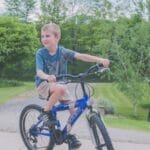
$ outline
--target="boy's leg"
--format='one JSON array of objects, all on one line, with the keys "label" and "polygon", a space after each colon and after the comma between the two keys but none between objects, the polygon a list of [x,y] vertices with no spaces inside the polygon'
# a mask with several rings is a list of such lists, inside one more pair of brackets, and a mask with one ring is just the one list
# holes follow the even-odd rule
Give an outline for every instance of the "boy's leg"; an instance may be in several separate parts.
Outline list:
[{"label": "boy's leg", "polygon": [[[63,98],[63,102],[65,100],[69,100],[73,102],[73,103],[73,104],[69,110],[70,114],[70,115],[69,119],[72,115],[73,114],[74,114],[76,110],[74,106],[75,105],[75,101],[74,103],[73,100],[73,98],[67,87],[65,85],[65,93]],[[70,142],[70,145],[72,149],[76,149],[80,147],[81,145],[81,143],[74,134],[71,134],[69,132],[68,137],[68,142]],[[70,132],[72,130],[68,131]]]},{"label": "boy's leg", "polygon": [[52,83],[51,87],[49,91],[50,95],[51,95],[46,106],[45,105],[44,111],[46,111],[46,112],[52,109],[52,108],[58,101],[59,100],[62,98],[65,93],[65,88],[62,84]]},{"label": "boy's leg", "polygon": [[64,95],[65,91],[65,90],[64,86],[56,83],[52,83],[50,84],[46,82],[42,84],[41,84],[39,88],[38,89],[39,93],[43,98],[47,98],[48,96],[49,95],[50,95],[49,99],[46,105],[42,111],[41,115],[38,117],[43,119],[41,120],[43,120],[45,125],[48,126],[55,125],[56,123],[56,118],[52,112],[51,110],[52,108],[59,99]]},{"label": "boy's leg", "polygon": [[[53,115],[51,111],[50,112],[51,108],[56,104],[58,100],[64,99],[65,101],[66,97],[67,97],[67,100],[69,97],[69,100],[73,100],[72,96],[71,95],[65,85],[60,84],[56,83],[52,83],[51,85],[47,83],[44,83],[42,87],[42,84],[41,87],[37,90],[39,90],[39,94],[43,95],[43,97],[47,97],[50,94],[51,95],[46,106],[45,105],[44,111],[41,115],[40,117],[46,118],[45,119],[44,123],[48,125],[48,126],[53,124],[53,121],[55,125],[55,120],[52,115]],[[77,139],[75,135],[73,135],[69,134],[68,137],[71,142],[71,147],[73,148],[77,148],[81,146],[81,142]],[[73,114],[75,112],[75,108],[73,107],[71,108],[70,109],[70,114]],[[51,116],[51,118],[48,117]],[[65,98],[63,98],[64,96]]]},{"label": "boy's leg", "polygon": [[76,110],[74,107],[75,103],[73,103],[74,99],[73,101],[73,96],[72,95],[69,91],[67,86],[65,84],[64,86],[65,90],[64,96],[63,96],[61,100],[60,98],[60,103],[62,99],[64,102],[65,100],[68,101],[68,100],[72,102],[72,105],[70,109],[69,110],[71,116]]},{"label": "boy's leg", "polygon": [[[47,105],[44,107],[44,111],[47,112],[51,110],[51,109],[57,102],[58,100],[62,101],[60,100],[66,101],[64,100],[69,100],[73,101],[73,98],[66,85],[57,83],[49,83],[45,81],[43,82],[42,82],[38,88],[38,91],[41,98],[47,99],[48,96],[49,98]],[[71,116],[75,111],[75,109],[73,105],[72,106],[69,111],[70,111]],[[49,96],[50,94],[50,98]]]}]

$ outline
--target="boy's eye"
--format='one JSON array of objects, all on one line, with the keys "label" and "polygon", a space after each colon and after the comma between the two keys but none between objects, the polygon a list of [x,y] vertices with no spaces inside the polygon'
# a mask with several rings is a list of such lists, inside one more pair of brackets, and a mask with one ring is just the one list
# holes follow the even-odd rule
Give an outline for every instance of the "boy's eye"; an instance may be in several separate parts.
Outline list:
[{"label": "boy's eye", "polygon": [[50,37],[50,35],[46,35],[46,37]]},{"label": "boy's eye", "polygon": [[41,35],[41,38],[45,38],[43,37],[49,38],[51,36],[49,35]]}]

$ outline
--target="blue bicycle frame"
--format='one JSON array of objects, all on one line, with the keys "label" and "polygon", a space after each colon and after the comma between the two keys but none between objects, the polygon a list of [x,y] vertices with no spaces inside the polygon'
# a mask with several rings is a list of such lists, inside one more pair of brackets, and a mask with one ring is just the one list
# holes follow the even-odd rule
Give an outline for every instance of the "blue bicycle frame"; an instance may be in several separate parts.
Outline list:
[{"label": "blue bicycle frame", "polygon": [[[89,105],[88,104],[89,98],[91,97],[87,96],[84,96],[83,98],[76,100],[75,105],[74,103],[74,108],[77,108],[76,112],[69,118],[67,123],[62,131],[64,139],[67,135],[68,131],[74,124],[84,111]],[[57,116],[57,112],[62,111],[69,110],[72,104],[61,104],[61,103],[57,105],[52,108],[52,112]],[[39,135],[50,136],[51,138],[52,134],[50,131],[46,133],[46,132],[37,131],[36,128],[42,121],[43,120],[39,120],[36,124],[31,127],[30,132],[35,135],[41,134]],[[61,128],[61,125],[58,119],[57,121],[57,126],[56,124],[57,128],[61,129],[59,128]]]},{"label": "blue bicycle frame", "polygon": [[[75,102],[74,107],[75,108],[77,109],[75,113],[74,114],[69,117],[71,118],[69,118],[67,123],[62,131],[63,136],[64,140],[66,138],[69,131],[76,121],[81,115],[84,111],[87,108],[91,108],[90,105],[91,107],[90,101],[90,97],[86,92],[84,82],[84,78],[89,74],[90,70],[91,70],[96,67],[99,68],[99,66],[97,65],[93,66],[87,71],[88,72],[82,73],[76,76],[71,75],[67,75],[64,77],[69,77],[78,78],[80,81],[81,86],[83,93],[83,97],[81,99],[77,99]],[[63,104],[61,103],[55,106],[53,106],[52,111],[55,115],[57,119],[57,112],[62,111],[69,110],[71,108],[71,104]],[[37,130],[38,125],[42,122],[42,119],[40,120],[34,125],[33,126],[30,130],[31,134],[38,135],[38,134],[47,136],[51,137],[52,136],[52,132],[50,131],[48,131],[48,133],[46,133],[43,131],[44,132],[38,131]],[[61,129],[61,125],[59,120],[57,120],[57,125],[55,126],[59,129]],[[61,79],[64,75],[60,76],[59,75],[59,79],[61,76]]]},{"label": "blue bicycle frame", "polygon": [[[72,115],[71,116],[68,121],[66,125],[63,130],[63,134],[65,138],[69,130],[74,124],[78,118],[79,118],[86,108],[87,108],[88,104],[87,101],[88,103],[89,97],[87,96],[82,97],[84,98],[78,99],[75,103],[75,108],[77,108],[76,112]],[[54,109],[54,112],[60,111],[67,110],[70,108],[69,104],[61,104],[57,105],[56,107],[54,107],[53,111]]]}]

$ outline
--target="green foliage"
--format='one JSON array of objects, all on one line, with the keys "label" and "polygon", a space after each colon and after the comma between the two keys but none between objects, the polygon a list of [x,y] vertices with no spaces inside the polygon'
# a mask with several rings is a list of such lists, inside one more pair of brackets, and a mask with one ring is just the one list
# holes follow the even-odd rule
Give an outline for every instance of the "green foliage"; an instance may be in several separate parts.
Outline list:
[{"label": "green foliage", "polygon": [[113,43],[111,50],[112,58],[114,66],[112,68],[114,75],[116,81],[119,81],[119,86],[122,91],[131,98],[131,100],[133,107],[133,114],[136,118],[138,114],[137,106],[141,103],[143,95],[142,88],[141,86],[145,78],[149,77],[150,65],[150,53],[149,49],[150,45],[149,40],[150,42],[150,24],[141,19],[140,15],[136,15],[129,19],[123,18],[121,18],[115,22],[114,30]]},{"label": "green foliage", "polygon": [[[102,20],[94,20],[93,18],[81,15],[82,16],[76,16],[69,19],[61,25],[62,33],[62,37],[61,42],[60,44],[65,46],[66,47],[82,53],[86,53],[99,56],[108,57],[108,53],[111,46],[112,27],[110,21]],[[87,63],[79,62],[73,63],[73,66],[70,67],[69,70],[70,71],[73,73],[77,73],[82,72],[91,64]],[[81,66],[77,69],[75,68],[78,66]]]},{"label": "green foliage", "polygon": [[93,0],[91,4],[93,5],[90,5],[90,10],[88,10],[92,12],[90,13],[94,13],[95,17],[100,18],[98,19],[103,19],[111,16],[112,12],[111,14],[112,3],[108,0]]},{"label": "green foliage", "polygon": [[5,2],[7,10],[8,15],[12,16],[16,16],[23,20],[27,22],[29,21],[29,16],[33,11],[35,8],[36,0],[24,0],[26,1],[18,0],[5,0]]},{"label": "green foliage", "polygon": [[136,80],[132,78],[131,77],[130,82],[122,83],[119,84],[121,90],[127,95],[131,98],[131,100],[133,107],[133,115],[134,117],[138,117],[138,112],[137,107],[142,100],[143,93],[141,91],[141,84]]},{"label": "green foliage", "polygon": [[145,131],[148,132],[150,131],[150,127],[149,122],[148,122],[144,120],[138,120],[122,117],[106,116],[104,119],[108,126],[116,128],[121,128],[129,130]]},{"label": "green foliage", "polygon": [[[0,38],[1,45],[0,46],[0,64],[1,72],[0,77],[11,78],[29,78],[33,77],[34,73],[34,59],[35,61],[34,54],[36,49],[40,46],[39,42],[37,38],[37,29],[38,31],[38,36],[40,36],[40,27],[45,23],[52,21],[57,22],[61,26],[62,32],[62,38],[60,44],[65,46],[65,47],[82,53],[86,53],[98,56],[110,58],[112,63],[111,66],[111,72],[110,81],[115,81],[119,82],[120,88],[131,100],[133,106],[134,112],[139,111],[135,109],[141,104],[143,100],[143,94],[141,86],[145,79],[149,80],[150,68],[150,23],[143,20],[140,15],[135,15],[130,18],[124,18],[126,17],[118,18],[116,21],[100,19],[99,17],[88,16],[83,14],[65,18],[65,14],[60,14],[59,10],[63,9],[63,5],[59,0],[54,2],[55,4],[55,8],[58,8],[58,4],[62,4],[61,9],[55,9],[48,1],[43,1],[43,12],[48,19],[41,18],[36,25],[36,30],[33,24],[27,24],[23,23],[16,19],[1,17]],[[72,66],[69,67],[69,73],[77,73],[82,72],[91,64],[79,62],[74,62]],[[108,81],[108,78],[102,78],[103,81]],[[48,13],[46,9],[50,8]]]},{"label": "green foliage", "polygon": [[[116,21],[110,21],[94,19],[92,17],[76,16],[70,19],[62,24],[62,34],[63,36],[61,41],[62,45],[67,45],[68,48],[76,50],[83,53],[87,53],[99,56],[108,57],[112,60],[111,70],[112,72],[111,76],[111,80],[115,80],[115,81],[119,82],[119,86],[122,91],[130,98],[132,104],[133,112],[133,116],[137,117],[139,114],[138,106],[142,102],[143,94],[141,86],[140,86],[145,78],[149,77],[150,72],[150,51],[149,49],[150,45],[149,40],[150,42],[150,26],[149,22],[144,21],[139,15],[135,15],[130,18],[120,18]],[[81,72],[85,69],[82,68],[88,67],[83,63],[79,62],[70,67],[72,73],[76,72]],[[79,65],[78,71],[76,69]],[[106,81],[106,78],[102,79]]]},{"label": "green foliage", "polygon": [[[134,16],[130,19],[121,19],[116,22],[115,31],[113,39],[113,44],[114,42],[112,49],[112,53],[114,53],[114,56],[118,63],[115,67],[120,69],[127,73],[123,73],[130,76],[131,75],[129,70],[133,70],[133,71],[138,77],[139,78],[145,78],[149,76],[150,60],[150,53],[149,49],[150,45],[149,40],[150,42],[150,24],[141,20],[142,19],[138,17],[140,16]],[[124,78],[125,81],[127,81],[127,78]],[[116,47],[116,51],[115,49]]]},{"label": "green foliage", "polygon": [[[96,102],[99,103],[99,101],[102,97],[103,98],[110,100],[113,105],[115,109],[115,114],[119,115],[117,116],[122,116],[126,118],[130,118],[135,119],[135,117],[133,115],[133,109],[132,100],[126,93],[122,92],[123,91],[119,89],[117,84],[112,84],[106,83],[105,84],[99,83],[101,84],[96,84],[95,89],[95,99],[99,100]],[[140,103],[137,106],[137,115],[138,115],[136,119],[145,120],[146,120],[147,114],[147,109],[143,108]],[[147,99],[146,101],[145,96],[144,94],[142,98],[145,99],[145,103],[149,103],[149,99]],[[145,86],[143,85],[141,85],[141,88]]]},{"label": "green foliage", "polygon": [[115,114],[116,111],[114,105],[113,106],[112,101],[105,98],[100,98],[96,101],[98,101],[98,105],[103,106],[105,109],[105,113],[108,114]]},{"label": "green foliage", "polygon": [[53,22],[59,24],[65,19],[66,15],[66,9],[67,9],[64,2],[60,0],[50,0],[52,1],[46,0],[41,0],[41,9],[42,15],[40,17],[41,22],[46,23]]},{"label": "green foliage", "polygon": [[22,86],[25,84],[23,82],[15,80],[14,80],[0,79],[0,87],[13,87]]},{"label": "green foliage", "polygon": [[142,99],[142,100],[140,104],[141,106],[147,109],[150,109],[150,87],[149,83],[144,83],[141,85]]},{"label": "green foliage", "polygon": [[11,79],[13,78],[24,79],[26,75],[26,71],[28,71],[32,68],[32,78],[33,76],[34,69],[33,71],[34,58],[35,50],[37,49],[38,45],[37,33],[35,29],[34,25],[28,24],[23,23],[16,18],[8,17],[0,17],[0,44],[1,42],[0,49],[0,66],[1,70],[0,77],[3,78],[7,78]]},{"label": "green foliage", "polygon": [[21,93],[25,93],[27,91],[31,91],[27,93],[29,94],[26,94],[21,96],[25,96],[27,99],[27,97],[32,95],[31,94],[30,92],[34,89],[34,84],[30,82],[24,82],[22,86],[13,86],[12,88],[11,84],[9,88],[9,86],[7,87],[0,87],[0,104],[2,104],[9,100],[10,100],[17,96],[23,94]]}]

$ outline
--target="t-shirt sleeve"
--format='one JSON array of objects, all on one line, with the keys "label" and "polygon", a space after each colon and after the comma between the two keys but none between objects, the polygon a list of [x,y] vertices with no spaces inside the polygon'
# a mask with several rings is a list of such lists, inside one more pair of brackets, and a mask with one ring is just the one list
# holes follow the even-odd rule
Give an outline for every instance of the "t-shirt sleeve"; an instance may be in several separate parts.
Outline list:
[{"label": "t-shirt sleeve", "polygon": [[36,57],[36,70],[43,70],[44,68],[44,61],[40,52],[38,51],[37,50]]},{"label": "t-shirt sleeve", "polygon": [[65,57],[68,61],[72,61],[75,60],[75,56],[76,52],[72,50],[68,49],[64,49],[64,53]]}]

